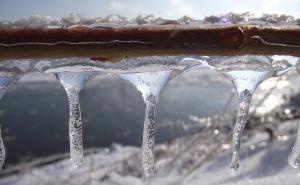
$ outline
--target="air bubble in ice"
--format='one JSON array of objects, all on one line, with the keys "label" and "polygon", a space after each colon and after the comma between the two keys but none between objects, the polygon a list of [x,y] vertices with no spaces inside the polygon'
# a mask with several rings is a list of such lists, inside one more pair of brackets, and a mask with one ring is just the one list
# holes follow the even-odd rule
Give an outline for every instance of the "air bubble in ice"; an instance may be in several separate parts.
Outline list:
[{"label": "air bubble in ice", "polygon": [[56,74],[57,77],[60,81],[64,88],[66,92],[68,97],[70,113],[69,118],[69,128],[70,150],[70,157],[74,167],[79,169],[82,165],[83,161],[83,148],[82,129],[81,112],[80,107],[79,94],[84,85],[87,80],[98,73],[92,72],[61,72]]},{"label": "air bubble in ice", "polygon": [[139,91],[142,95],[146,105],[144,125],[143,136],[143,162],[144,174],[147,179],[151,178],[154,174],[154,155],[153,151],[154,147],[155,122],[155,110],[159,95],[161,91],[168,81],[173,71],[167,70],[169,71],[148,72],[136,73],[118,74],[121,78],[126,80],[133,84]]}]

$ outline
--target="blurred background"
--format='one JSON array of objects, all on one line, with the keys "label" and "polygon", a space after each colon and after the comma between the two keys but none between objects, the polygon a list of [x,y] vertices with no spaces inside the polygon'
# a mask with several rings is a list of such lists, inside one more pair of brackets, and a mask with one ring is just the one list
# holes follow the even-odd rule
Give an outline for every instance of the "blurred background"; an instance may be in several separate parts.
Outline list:
[{"label": "blurred background", "polygon": [[152,14],[156,17],[161,17],[165,19],[178,19],[184,16],[188,16],[194,19],[202,19],[207,16],[213,15],[217,16],[231,12],[238,13],[249,12],[258,17],[264,13],[273,14],[285,14],[300,18],[300,13],[299,9],[300,5],[300,0],[274,0],[271,2],[267,0],[254,0],[250,1],[242,0],[213,0],[209,1],[189,0],[168,0],[164,1],[154,0],[146,0],[142,1],[136,0],[58,0],[22,0],[22,3],[18,0],[1,0],[0,5],[0,19],[15,20],[24,17],[37,15],[44,16],[50,16],[59,18],[68,16],[71,13],[80,15],[105,17],[111,14],[118,14],[125,17],[134,18],[139,15],[147,15]]}]

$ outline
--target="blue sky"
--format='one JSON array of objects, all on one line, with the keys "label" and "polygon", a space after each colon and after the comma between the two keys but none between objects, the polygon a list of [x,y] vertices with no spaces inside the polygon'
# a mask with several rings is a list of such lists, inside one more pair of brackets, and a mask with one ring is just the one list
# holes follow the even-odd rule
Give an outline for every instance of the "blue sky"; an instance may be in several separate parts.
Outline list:
[{"label": "blue sky", "polygon": [[150,0],[0,0],[0,20],[8,19],[11,20],[15,20],[25,16],[35,15],[59,17],[66,16],[71,13],[79,14],[83,15],[104,16],[115,13],[131,18],[135,17],[136,15],[143,14],[141,15],[151,14],[165,18],[174,19],[187,15],[197,19],[200,19],[208,15],[226,13],[231,11],[239,13],[249,11],[258,16],[264,13],[280,13],[292,15],[299,18],[300,16],[300,0],[231,0]]}]

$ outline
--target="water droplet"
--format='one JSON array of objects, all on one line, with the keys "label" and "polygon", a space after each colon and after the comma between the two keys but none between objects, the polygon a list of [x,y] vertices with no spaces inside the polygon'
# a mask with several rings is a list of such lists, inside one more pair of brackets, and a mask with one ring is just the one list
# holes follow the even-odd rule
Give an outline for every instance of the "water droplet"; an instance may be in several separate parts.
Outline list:
[{"label": "water droplet", "polygon": [[147,180],[154,176],[154,155],[153,151],[154,147],[155,123],[155,110],[159,95],[161,91],[168,81],[172,72],[173,71],[167,71],[149,72],[135,73],[119,74],[120,77],[132,83],[139,91],[142,95],[146,106],[145,113],[144,127],[143,134],[143,162],[144,174]]},{"label": "water droplet", "polygon": [[61,72],[56,74],[57,77],[60,81],[64,88],[66,92],[68,97],[70,113],[69,122],[69,128],[70,150],[70,157],[74,167],[79,168],[83,165],[83,150],[82,127],[81,114],[79,96],[80,92],[84,85],[86,81],[98,73],[94,72]]}]

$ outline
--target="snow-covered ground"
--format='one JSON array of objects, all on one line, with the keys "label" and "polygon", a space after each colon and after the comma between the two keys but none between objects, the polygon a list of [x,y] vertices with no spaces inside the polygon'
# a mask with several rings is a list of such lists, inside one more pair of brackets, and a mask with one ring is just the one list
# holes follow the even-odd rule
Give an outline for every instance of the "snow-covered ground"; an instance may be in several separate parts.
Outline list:
[{"label": "snow-covered ground", "polygon": [[[179,184],[196,185],[200,184],[205,185],[229,185],[233,184],[244,185],[278,185],[284,184],[291,185],[298,185],[300,181],[300,171],[289,166],[287,162],[287,157],[294,141],[294,137],[286,137],[285,139],[273,141],[268,141],[268,136],[262,133],[258,133],[251,137],[243,146],[241,152],[241,165],[239,170],[233,174],[229,169],[229,165],[231,154],[226,144],[211,158],[195,169],[190,173],[178,172],[176,168],[169,173],[160,172],[151,184]],[[112,184],[133,185],[145,184],[141,177],[142,171],[140,164],[140,149],[132,147],[124,147],[116,145],[114,149],[108,150],[108,149],[96,152],[85,157],[85,164],[83,168],[77,171],[71,168],[69,159],[67,159],[44,166],[28,170],[20,174],[4,178],[0,180],[0,185],[33,185],[37,184],[41,185],[52,184],[60,185],[65,184],[93,184],[114,185]],[[159,157],[156,163],[165,162],[166,157]],[[161,145],[157,148],[163,148]]]}]

